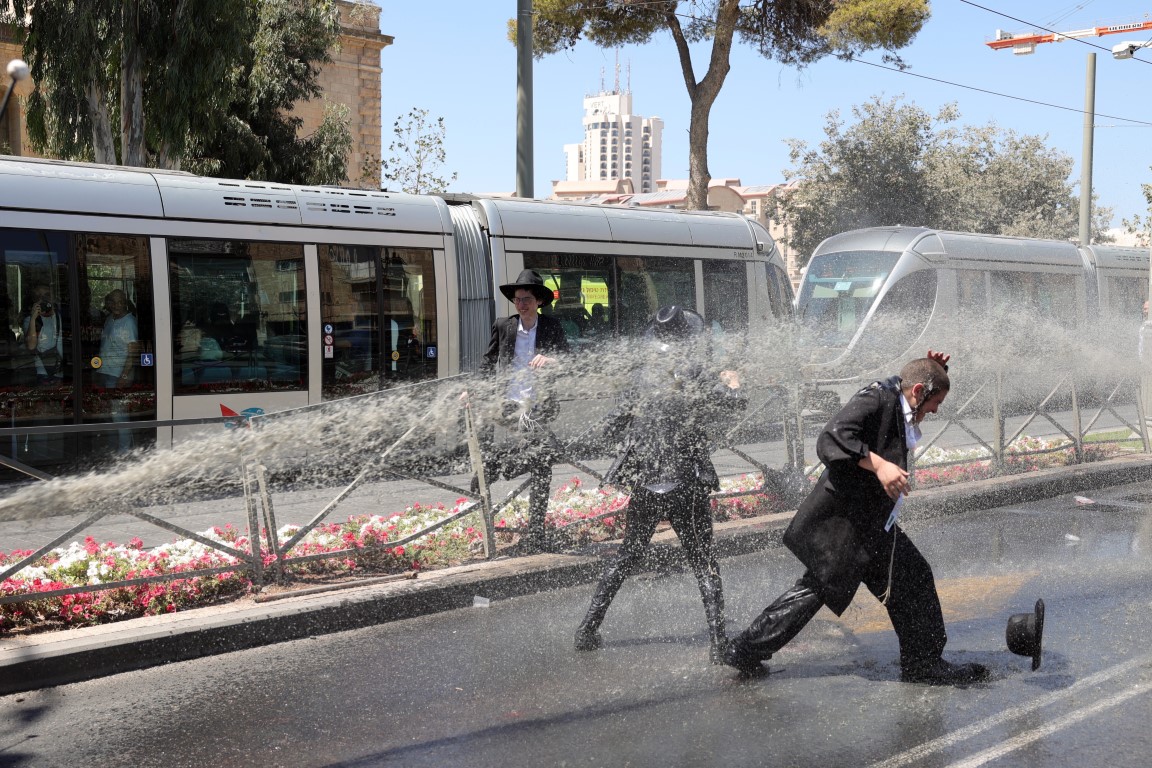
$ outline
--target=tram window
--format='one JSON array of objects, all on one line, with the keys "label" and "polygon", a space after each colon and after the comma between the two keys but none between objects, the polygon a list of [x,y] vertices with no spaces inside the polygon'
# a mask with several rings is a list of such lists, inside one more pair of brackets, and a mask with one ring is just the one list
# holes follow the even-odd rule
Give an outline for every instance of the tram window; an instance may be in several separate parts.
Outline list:
[{"label": "tram window", "polygon": [[1108,306],[1106,310],[1110,315],[1122,321],[1126,320],[1133,323],[1139,322],[1142,316],[1142,307],[1147,295],[1149,282],[1147,277],[1136,278],[1114,277],[1108,277]]},{"label": "tram window", "polygon": [[778,319],[785,319],[791,316],[791,293],[789,281],[785,272],[776,265],[769,264],[767,269],[768,283],[768,296],[773,316]]},{"label": "tram window", "polygon": [[813,258],[804,277],[798,300],[798,314],[802,323],[815,333],[820,343],[845,346],[851,341],[899,257],[898,253],[879,251],[846,251],[818,255]]},{"label": "tram window", "polygon": [[649,257],[622,257],[617,259],[619,293],[618,312],[620,333],[624,335],[636,335],[644,330],[659,307],[673,304],[696,309],[694,265],[692,260]]},{"label": "tram window", "polygon": [[960,313],[975,314],[981,317],[987,310],[987,300],[986,273],[981,270],[956,270],[957,290],[957,305]]},{"label": "tram window", "polygon": [[214,392],[298,390],[307,388],[307,347],[305,289],[302,245],[240,241],[179,239],[168,242],[174,345],[174,387],[177,394]]},{"label": "tram window", "polygon": [[[141,237],[89,234],[78,240],[79,301],[85,311],[76,317],[84,386],[82,405],[84,419],[88,422],[125,422],[155,419],[156,413],[156,378],[150,355],[154,347],[154,310],[148,241]],[[106,433],[84,433],[79,436],[85,453],[115,452],[129,450],[153,441],[153,430],[120,429]]]},{"label": "tram window", "polygon": [[989,273],[993,306],[1003,311],[1022,313],[1029,319],[1053,321],[1066,328],[1075,328],[1077,324],[1076,278],[1071,275],[996,270]]},{"label": "tram window", "polygon": [[555,318],[561,323],[571,347],[580,348],[596,344],[612,336],[615,329],[617,304],[612,287],[611,262],[608,258],[594,255],[526,253],[524,257],[524,267],[537,271],[554,294],[553,303],[541,311]]},{"label": "tram window", "polygon": [[[0,385],[7,400],[7,418],[12,426],[44,426],[74,423],[75,409],[72,294],[69,276],[72,237],[69,233],[34,230],[0,229],[0,261],[3,270],[4,288],[0,293],[5,324],[0,330]],[[67,462],[75,457],[75,442],[72,435],[45,433],[7,437],[0,444],[0,451],[32,466],[51,467]]]},{"label": "tram window", "polygon": [[322,363],[322,393],[326,400],[374,391],[394,384],[436,377],[437,371],[438,328],[436,310],[436,286],[432,252],[427,249],[384,248],[376,246],[320,245],[318,249],[322,303],[322,324],[333,326],[332,350],[325,349]]},{"label": "tram window", "polygon": [[858,362],[866,366],[882,365],[903,353],[915,342],[929,322],[936,300],[938,277],[935,269],[926,269],[913,272],[901,278],[890,286],[876,307],[857,345],[856,353]]},{"label": "tram window", "polygon": [[703,278],[704,316],[714,330],[729,332],[745,330],[748,324],[748,307],[747,268],[745,262],[708,260],[703,262]]}]

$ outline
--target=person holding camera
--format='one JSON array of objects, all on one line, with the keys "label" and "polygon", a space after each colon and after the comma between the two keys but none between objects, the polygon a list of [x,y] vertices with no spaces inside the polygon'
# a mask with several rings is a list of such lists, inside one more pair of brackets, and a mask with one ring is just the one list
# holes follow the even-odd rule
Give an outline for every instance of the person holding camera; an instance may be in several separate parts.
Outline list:
[{"label": "person holding camera", "polygon": [[50,287],[46,284],[39,284],[34,287],[30,311],[23,324],[25,346],[33,355],[37,383],[41,385],[51,385],[59,383],[63,379],[62,365],[63,353],[62,324]]}]

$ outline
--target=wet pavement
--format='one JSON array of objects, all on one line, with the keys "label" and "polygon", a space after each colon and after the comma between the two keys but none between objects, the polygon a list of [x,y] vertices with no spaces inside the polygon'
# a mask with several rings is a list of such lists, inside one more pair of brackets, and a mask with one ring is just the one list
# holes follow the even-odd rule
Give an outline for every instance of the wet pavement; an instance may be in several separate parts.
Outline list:
[{"label": "wet pavement", "polygon": [[[1145,766],[1152,744],[1146,718],[1152,709],[1152,592],[1152,482],[1092,485],[1090,468],[1076,468],[1081,484],[1061,496],[1037,498],[1069,481],[1051,474],[1000,484],[1000,506],[944,515],[946,493],[920,492],[921,505],[904,526],[934,566],[949,629],[948,658],[987,664],[994,674],[989,682],[960,689],[899,683],[896,640],[882,610],[865,591],[840,620],[824,611],[772,663],[772,675],[751,681],[707,662],[707,635],[693,578],[673,567],[635,577],[624,585],[603,626],[604,649],[590,654],[572,651],[572,633],[591,596],[596,557],[588,557],[581,576],[576,557],[553,556],[480,566],[505,571],[501,581],[470,572],[453,575],[458,592],[491,599],[485,607],[468,607],[0,697],[0,765],[200,766],[457,766],[713,766]],[[800,574],[789,553],[765,543],[782,520],[743,523],[721,532],[731,552],[742,536],[761,544],[722,561],[730,628],[736,632]],[[1048,605],[1044,658],[1039,672],[1004,648],[1007,616],[1030,609],[1038,596]],[[418,585],[364,587],[381,601]],[[550,574],[539,583],[550,587],[570,576],[572,586],[533,592],[528,574]],[[988,497],[983,496],[951,489],[952,503]],[[1127,466],[1148,478],[1148,459]],[[174,631],[157,621],[150,632]]]}]

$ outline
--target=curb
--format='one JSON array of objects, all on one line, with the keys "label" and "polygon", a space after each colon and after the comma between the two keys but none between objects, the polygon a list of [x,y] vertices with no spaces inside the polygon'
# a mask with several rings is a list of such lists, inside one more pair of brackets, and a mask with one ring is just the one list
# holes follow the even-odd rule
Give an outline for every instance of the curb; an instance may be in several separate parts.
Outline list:
[{"label": "curb", "polygon": [[[258,603],[252,598],[216,606],[98,626],[0,640],[0,695],[12,694],[191,659],[358,628],[471,606],[475,596],[502,599],[592,582],[599,578],[604,558],[599,554],[552,554],[489,561],[422,573],[418,578],[370,584]],[[1056,468],[923,490],[911,495],[905,511],[906,519],[922,519],[997,507],[1152,479],[1152,456],[1142,454],[1071,467]],[[730,557],[778,546],[791,511],[715,524],[716,555]],[[665,530],[654,538],[647,565],[655,569],[679,561],[681,554],[674,533]]]}]

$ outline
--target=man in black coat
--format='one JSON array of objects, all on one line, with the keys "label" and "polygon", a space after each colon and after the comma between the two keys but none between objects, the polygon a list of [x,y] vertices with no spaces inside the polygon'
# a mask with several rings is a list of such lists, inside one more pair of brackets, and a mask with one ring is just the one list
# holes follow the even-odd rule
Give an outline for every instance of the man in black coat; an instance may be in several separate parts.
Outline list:
[{"label": "man in black coat", "polygon": [[613,420],[614,432],[624,434],[622,450],[604,477],[604,483],[631,489],[625,535],[616,558],[606,566],[587,613],[575,634],[576,650],[596,650],[602,642],[598,630],[613,599],[626,577],[640,563],[659,522],[667,518],[678,537],[701,592],[709,631],[712,663],[721,663],[726,644],[721,576],[713,550],[710,492],[719,488],[719,479],[711,462],[708,430],[726,415],[745,406],[735,371],[716,371],[698,363],[689,339],[704,331],[704,319],[697,313],[674,306],[660,308],[647,333],[652,339],[652,358],[644,360],[634,387]]},{"label": "man in black coat", "polygon": [[901,676],[904,681],[938,684],[964,684],[984,679],[988,671],[980,664],[951,664],[941,657],[947,638],[940,604],[930,565],[896,522],[903,497],[909,490],[908,456],[919,437],[919,424],[926,414],[935,413],[949,392],[948,356],[929,350],[928,357],[906,363],[899,376],[876,382],[858,392],[829,422],[818,438],[817,454],[826,467],[813,490],[799,507],[782,540],[808,569],[795,585],[764,610],[745,631],[728,643],[724,661],[748,676],[767,672],[761,663],[791,640],[824,605],[841,616],[862,582],[886,607],[900,644]]},{"label": "man in black coat", "polygon": [[539,391],[535,370],[556,364],[558,355],[568,351],[568,343],[561,324],[553,318],[539,314],[539,309],[551,303],[553,294],[536,271],[523,270],[515,282],[500,286],[500,292],[516,306],[517,314],[495,321],[490,343],[481,366],[481,374],[500,377],[497,385],[504,387],[499,421],[512,436],[498,445],[492,439],[492,430],[488,430],[485,442],[485,476],[492,479],[500,475],[510,478],[526,473],[531,475],[528,529],[524,551],[541,551],[549,548],[545,531],[545,516],[550,490],[553,458],[548,434],[542,426],[555,417],[558,407],[553,398]]}]

